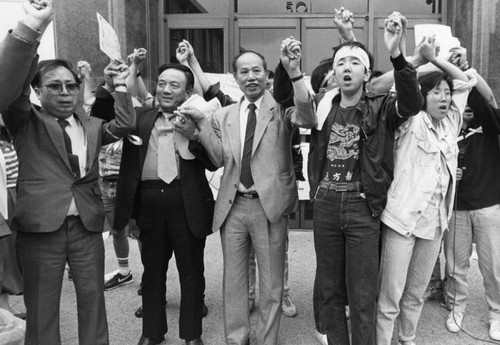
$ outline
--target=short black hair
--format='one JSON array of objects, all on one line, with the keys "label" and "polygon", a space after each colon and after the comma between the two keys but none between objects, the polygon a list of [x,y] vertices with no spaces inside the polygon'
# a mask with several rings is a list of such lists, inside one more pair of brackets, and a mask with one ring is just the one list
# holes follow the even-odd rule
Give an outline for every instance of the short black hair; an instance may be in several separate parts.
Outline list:
[{"label": "short black hair", "polygon": [[451,93],[453,93],[453,82],[448,74],[438,71],[421,76],[418,80],[421,88],[421,93],[424,100],[423,108],[425,111],[427,106],[426,102],[426,98],[427,94],[439,84],[443,81],[447,83],[450,89]]},{"label": "short black hair", "polygon": [[39,62],[35,70],[34,76],[31,82],[31,85],[33,88],[41,86],[41,82],[45,74],[57,68],[62,67],[68,69],[71,73],[77,83],[81,83],[81,82],[71,63],[69,61],[61,59],[51,59],[49,60],[44,60]]},{"label": "short black hair", "polygon": [[258,56],[262,61],[264,70],[268,71],[267,70],[267,63],[265,57],[261,54],[252,50],[244,50],[246,51],[242,51],[237,55],[235,56],[232,62],[232,65],[233,73],[236,73],[237,71],[237,62],[240,57],[248,53],[252,53]]},{"label": "short black hair", "polygon": [[190,68],[181,64],[164,64],[159,67],[157,80],[158,82],[158,78],[165,70],[169,69],[173,69],[178,70],[184,73],[187,81],[186,88],[188,90],[192,90],[194,87],[194,82],[195,80],[194,75]]},{"label": "short black hair", "polygon": [[334,52],[332,58],[334,61],[336,53],[342,48],[347,46],[348,47],[356,47],[360,48],[366,52],[368,56],[369,60],[370,71],[373,68],[374,60],[373,56],[366,47],[365,45],[357,41],[348,41],[341,44],[336,47],[334,47]]},{"label": "short black hair", "polygon": [[383,75],[384,73],[383,71],[377,70],[373,70],[368,81],[370,82],[371,81],[374,79],[375,79]]},{"label": "short black hair", "polygon": [[321,87],[321,83],[332,68],[333,60],[334,59],[330,58],[320,62],[320,63],[312,72],[310,81],[312,89],[316,94],[320,92],[319,91]]}]

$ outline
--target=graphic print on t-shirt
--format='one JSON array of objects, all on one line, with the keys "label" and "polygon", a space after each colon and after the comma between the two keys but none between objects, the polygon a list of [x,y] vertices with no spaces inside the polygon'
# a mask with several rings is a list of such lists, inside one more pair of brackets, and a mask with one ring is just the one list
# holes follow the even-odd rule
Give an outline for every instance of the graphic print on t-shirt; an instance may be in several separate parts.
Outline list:
[{"label": "graphic print on t-shirt", "polygon": [[337,121],[332,124],[326,153],[327,161],[327,167],[325,176],[325,180],[333,182],[353,182],[360,181],[359,151],[360,139],[360,128],[356,120],[357,114],[356,108],[351,108],[343,109],[339,107],[338,111],[341,116],[336,117]]}]

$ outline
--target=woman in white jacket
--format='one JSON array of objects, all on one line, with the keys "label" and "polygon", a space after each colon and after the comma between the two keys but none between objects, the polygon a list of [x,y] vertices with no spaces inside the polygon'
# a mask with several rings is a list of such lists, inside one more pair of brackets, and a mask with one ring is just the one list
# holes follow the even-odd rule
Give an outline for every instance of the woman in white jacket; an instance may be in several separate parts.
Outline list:
[{"label": "woman in white jacket", "polygon": [[430,38],[420,47],[420,55],[441,70],[422,76],[419,80],[424,101],[424,110],[404,123],[396,132],[395,143],[395,162],[394,179],[389,190],[387,204],[382,216],[382,245],[380,267],[380,289],[377,310],[377,345],[390,345],[396,318],[398,318],[399,344],[406,345],[414,345],[417,325],[424,302],[423,296],[439,252],[443,233],[447,228],[452,212],[455,188],[458,148],[456,142],[461,126],[468,94],[475,82],[457,67],[444,59],[436,56],[434,39]]}]

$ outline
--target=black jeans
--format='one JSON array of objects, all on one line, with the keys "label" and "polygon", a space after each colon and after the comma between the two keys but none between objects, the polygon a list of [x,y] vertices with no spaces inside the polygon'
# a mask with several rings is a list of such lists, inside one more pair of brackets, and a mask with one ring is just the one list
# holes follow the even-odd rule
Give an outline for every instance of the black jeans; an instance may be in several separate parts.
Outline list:
[{"label": "black jeans", "polygon": [[350,306],[352,345],[365,345],[374,344],[376,305],[378,282],[380,219],[372,217],[366,201],[358,192],[338,192],[321,187],[314,202],[313,214],[315,247],[317,260],[317,266],[314,290],[315,305],[318,330],[327,334],[329,344],[342,345],[349,345],[349,338],[345,308],[346,304]]}]

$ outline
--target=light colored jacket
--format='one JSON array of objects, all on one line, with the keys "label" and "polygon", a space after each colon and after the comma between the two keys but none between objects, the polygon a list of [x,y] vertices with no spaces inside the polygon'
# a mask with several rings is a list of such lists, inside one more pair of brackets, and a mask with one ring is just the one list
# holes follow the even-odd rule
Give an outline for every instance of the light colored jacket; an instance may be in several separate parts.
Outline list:
[{"label": "light colored jacket", "polygon": [[[275,102],[271,94],[266,91],[259,112],[252,149],[251,169],[256,190],[265,213],[271,223],[277,223],[283,216],[295,211],[298,205],[298,197],[291,148],[293,125],[310,128],[315,125],[315,119],[311,103],[304,103],[296,102],[297,110],[293,107],[285,109]],[[214,114],[208,126],[201,128],[199,138],[214,164],[218,167],[225,166],[216,203],[212,231],[218,231],[229,213],[235,198],[240,179],[241,167],[240,112],[241,101],[235,104],[222,108]]]},{"label": "light colored jacket", "polygon": [[[432,199],[441,173],[441,156],[443,155],[451,177],[448,191],[444,199],[448,220],[451,217],[456,185],[456,175],[458,152],[457,140],[462,124],[462,115],[465,109],[468,95],[476,81],[473,77],[468,83],[458,80],[453,80],[454,88],[451,106],[446,117],[440,121],[437,129],[433,126],[430,115],[425,110],[410,118],[398,128],[395,134],[395,160],[394,179],[389,189],[386,207],[382,215],[381,219],[385,224],[401,234],[408,237],[412,235],[418,222]],[[436,129],[444,136],[439,141],[436,135]]]}]

